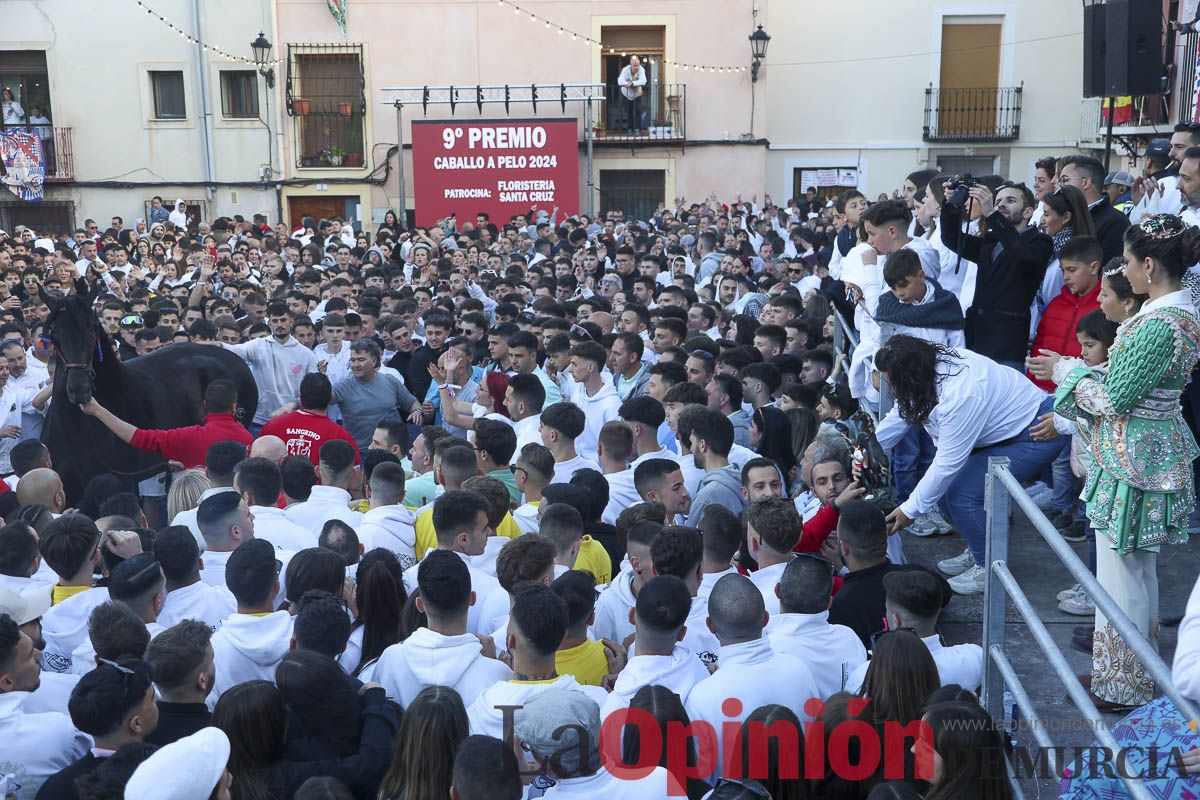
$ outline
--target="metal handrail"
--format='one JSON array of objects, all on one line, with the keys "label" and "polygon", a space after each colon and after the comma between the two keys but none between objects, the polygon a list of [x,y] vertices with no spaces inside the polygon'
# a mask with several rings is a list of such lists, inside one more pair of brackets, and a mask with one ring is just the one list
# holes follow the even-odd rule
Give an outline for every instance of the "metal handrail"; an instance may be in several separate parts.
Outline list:
[{"label": "metal handrail", "polygon": [[[1010,598],[1079,711],[1092,725],[1100,742],[1115,753],[1119,746],[1027,597],[1007,566],[1009,543],[1009,499],[1014,499],[1056,556],[1137,657],[1158,686],[1186,718],[1198,720],[1195,705],[1175,687],[1169,667],[1082,562],[1010,472],[1008,457],[991,457],[984,499],[987,522],[987,579],[984,596],[983,642],[985,654],[982,703],[995,720],[1003,717],[1004,688],[1007,683],[1019,708],[1032,724],[1038,744],[1049,749],[1052,759],[1056,753],[1044,732],[1045,727],[1004,651],[1006,601]],[[1147,788],[1118,771],[1121,780],[1134,800],[1151,800]],[[1061,775],[1063,764],[1054,764],[1055,772]]]}]

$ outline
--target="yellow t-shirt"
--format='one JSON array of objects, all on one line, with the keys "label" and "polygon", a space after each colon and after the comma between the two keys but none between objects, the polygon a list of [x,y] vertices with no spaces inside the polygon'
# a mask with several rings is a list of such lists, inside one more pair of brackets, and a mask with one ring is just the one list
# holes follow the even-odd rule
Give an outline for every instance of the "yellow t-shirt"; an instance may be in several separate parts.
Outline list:
[{"label": "yellow t-shirt", "polygon": [[[437,547],[436,533],[432,522],[432,506],[416,517],[414,524],[415,538],[415,552],[417,560],[420,561],[428,551]],[[507,538],[515,538],[521,535],[520,529],[512,518],[511,513],[507,513],[498,526],[495,535]]]},{"label": "yellow t-shirt", "polygon": [[574,676],[579,683],[585,685],[600,686],[608,671],[608,664],[603,643],[589,639],[580,645],[557,652],[555,662],[556,671],[560,674],[568,674]]},{"label": "yellow t-shirt", "polygon": [[575,563],[573,568],[589,572],[594,577],[597,587],[611,582],[612,565],[610,556],[602,544],[587,535],[583,535]]},{"label": "yellow t-shirt", "polygon": [[52,588],[52,601],[51,605],[55,605],[85,591],[92,587],[84,586],[61,586],[56,584]]}]

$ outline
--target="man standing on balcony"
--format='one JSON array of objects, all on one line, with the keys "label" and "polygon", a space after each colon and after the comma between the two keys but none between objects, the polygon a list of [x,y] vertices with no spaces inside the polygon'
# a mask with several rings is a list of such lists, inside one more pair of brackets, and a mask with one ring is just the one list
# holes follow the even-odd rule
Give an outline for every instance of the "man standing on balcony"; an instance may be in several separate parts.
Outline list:
[{"label": "man standing on balcony", "polygon": [[618,83],[622,94],[626,100],[628,129],[631,134],[637,134],[641,128],[641,100],[647,80],[645,71],[641,67],[639,56],[633,55],[630,59],[629,64],[623,68],[618,79]]}]

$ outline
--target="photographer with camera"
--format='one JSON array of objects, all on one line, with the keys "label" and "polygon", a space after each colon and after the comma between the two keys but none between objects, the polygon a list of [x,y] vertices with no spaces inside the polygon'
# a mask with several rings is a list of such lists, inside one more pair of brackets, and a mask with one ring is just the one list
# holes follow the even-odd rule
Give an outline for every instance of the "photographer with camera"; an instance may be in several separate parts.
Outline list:
[{"label": "photographer with camera", "polygon": [[[1023,184],[1004,183],[994,195],[991,190],[968,174],[954,177],[945,183],[946,194],[939,225],[944,244],[961,258],[977,263],[977,277],[973,305],[967,310],[965,332],[968,349],[1023,372],[1031,324],[1031,305],[1053,254],[1053,240],[1028,224],[1037,204],[1034,194]],[[963,232],[962,223],[971,205],[977,205],[981,213],[981,236]]]}]

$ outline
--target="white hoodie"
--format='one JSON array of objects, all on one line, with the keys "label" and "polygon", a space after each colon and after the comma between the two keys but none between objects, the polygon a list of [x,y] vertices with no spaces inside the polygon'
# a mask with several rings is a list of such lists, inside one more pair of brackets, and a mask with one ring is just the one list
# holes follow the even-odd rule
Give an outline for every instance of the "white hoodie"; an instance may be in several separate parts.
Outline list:
[{"label": "white hoodie", "polygon": [[450,637],[423,627],[418,629],[405,641],[389,646],[380,657],[375,670],[375,678],[386,690],[389,697],[405,709],[423,688],[433,685],[447,686],[456,690],[462,698],[464,705],[468,707],[486,690],[495,683],[510,680],[512,671],[500,661],[482,656],[482,646],[477,636],[467,633]]},{"label": "white hoodie", "polygon": [[506,713],[500,709],[507,706],[522,706],[535,696],[551,688],[582,692],[599,705],[607,700],[607,692],[599,687],[581,685],[572,675],[562,675],[551,681],[527,681],[507,680],[498,682],[482,692],[467,708],[471,734],[487,735],[504,740],[504,713],[514,714],[510,708]]},{"label": "white hoodie", "polygon": [[847,626],[828,623],[829,611],[814,614],[786,613],[771,616],[764,632],[768,637],[773,650],[778,653],[792,655],[804,661],[809,668],[816,683],[822,700],[842,690],[857,691],[858,685],[850,686],[846,678],[858,667],[867,663],[867,652],[857,634]]},{"label": "white hoodie", "polygon": [[[808,667],[796,657],[773,652],[766,637],[751,641],[723,646],[721,650],[721,668],[694,687],[686,703],[689,718],[694,722],[702,720],[712,725],[718,733],[717,752],[724,753],[721,735],[726,723],[744,721],[753,711],[764,705],[777,703],[790,709],[803,723],[813,720],[805,706],[808,700],[819,696],[819,691]],[[737,700],[740,704],[740,713],[727,713],[727,700]]]},{"label": "white hoodie", "polygon": [[355,529],[360,543],[366,552],[376,548],[383,548],[395,554],[404,569],[416,563],[415,544],[415,513],[401,505],[388,505],[372,508],[362,515],[359,526]]},{"label": "white hoodie", "polygon": [[222,345],[247,362],[259,390],[259,401],[253,422],[258,425],[266,424],[275,410],[288,403],[295,402],[298,397],[300,384],[305,374],[317,372],[317,356],[292,336],[283,344],[278,343],[272,335],[243,343]]},{"label": "white hoodie", "polygon": [[658,800],[669,797],[681,797],[686,796],[678,783],[664,767],[656,766],[646,775],[635,779],[619,777],[610,773],[603,767],[590,776],[556,780],[542,795],[543,800],[559,800],[563,798],[603,798],[607,800]]},{"label": "white hoodie", "polygon": [[598,596],[595,608],[595,620],[592,630],[592,637],[598,640],[604,638],[620,644],[634,631],[634,626],[629,620],[629,611],[636,606],[636,599],[632,591],[632,581],[634,576],[631,570],[623,569],[611,583]]},{"label": "white hoodie", "polygon": [[24,707],[31,696],[28,692],[0,692],[0,741],[4,741],[4,747],[0,749],[0,775],[10,774],[15,777],[18,788],[15,792],[16,800],[33,800],[46,779],[83,757],[92,744],[90,738],[76,729],[67,713],[29,713]]},{"label": "white hoodie", "polygon": [[[483,626],[481,611],[492,592],[505,593],[496,578],[472,566],[470,556],[454,551],[468,565],[471,581],[471,589],[476,595],[475,603],[468,610],[468,632],[473,633],[489,634],[492,630]],[[402,576],[406,591],[410,596],[419,588],[417,579],[419,564],[415,564],[404,571]]]},{"label": "white hoodie", "polygon": [[649,655],[636,655],[631,657],[618,675],[612,691],[601,705],[601,720],[618,709],[627,708],[638,690],[647,685],[662,685],[679,696],[682,702],[686,702],[693,687],[701,681],[709,677],[709,672],[687,647],[677,644],[671,656]]},{"label": "white hoodie", "polygon": [[268,542],[278,550],[289,550],[295,552],[317,546],[317,534],[293,522],[286,517],[283,510],[275,507],[254,505],[249,509],[254,519],[254,537]]},{"label": "white hoodie", "polygon": [[158,622],[168,628],[185,619],[193,619],[204,622],[215,632],[229,616],[236,612],[236,601],[226,587],[216,587],[200,581],[193,584],[170,591],[166,594],[162,610],[158,614]]},{"label": "white hoodie", "polygon": [[44,670],[51,672],[69,672],[72,664],[72,654],[76,647],[88,638],[88,620],[92,611],[109,600],[108,588],[96,587],[85,591],[68,598],[48,609],[42,619],[43,637],[46,643],[43,649],[42,664]]},{"label": "white hoodie", "polygon": [[292,522],[311,531],[314,536],[319,535],[324,524],[331,519],[338,519],[357,531],[363,516],[360,512],[350,510],[351,495],[344,489],[332,486],[314,486],[307,501],[288,506],[284,511],[284,515]]},{"label": "white hoodie", "polygon": [[584,431],[575,441],[576,452],[585,458],[595,460],[597,456],[597,447],[600,430],[606,422],[618,419],[621,400],[614,386],[606,380],[594,395],[589,395],[584,384],[577,384],[569,399],[585,413],[586,422]]},{"label": "white hoodie", "polygon": [[277,611],[264,616],[258,616],[236,613],[230,616],[212,637],[216,675],[213,689],[208,699],[209,708],[214,707],[221,694],[236,684],[257,679],[274,682],[276,667],[290,649],[294,619],[287,611]]}]

